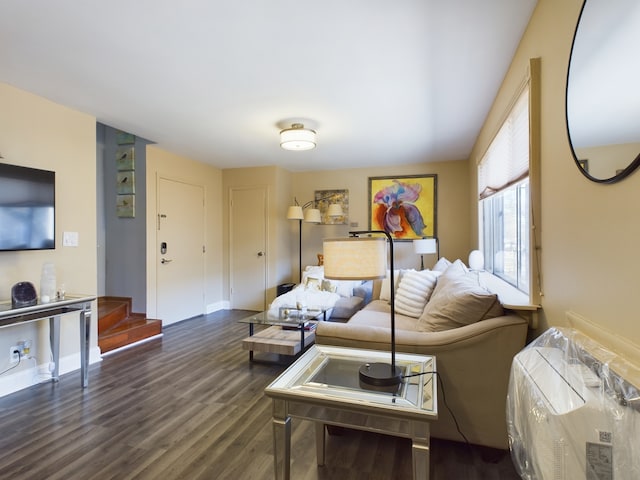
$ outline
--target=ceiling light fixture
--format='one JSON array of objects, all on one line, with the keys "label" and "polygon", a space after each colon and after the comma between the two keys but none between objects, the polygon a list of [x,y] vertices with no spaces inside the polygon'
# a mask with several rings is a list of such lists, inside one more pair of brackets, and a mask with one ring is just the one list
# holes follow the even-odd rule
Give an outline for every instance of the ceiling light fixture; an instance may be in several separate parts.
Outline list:
[{"label": "ceiling light fixture", "polygon": [[286,128],[280,132],[280,146],[286,150],[309,150],[315,148],[316,144],[316,133],[313,129],[304,128],[304,125],[300,123],[293,123],[290,128]]}]

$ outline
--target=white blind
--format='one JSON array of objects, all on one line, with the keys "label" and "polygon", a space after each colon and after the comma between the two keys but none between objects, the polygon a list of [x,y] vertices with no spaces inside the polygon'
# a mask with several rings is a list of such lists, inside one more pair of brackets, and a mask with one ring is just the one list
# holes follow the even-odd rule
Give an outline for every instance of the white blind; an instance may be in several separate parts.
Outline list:
[{"label": "white blind", "polygon": [[480,199],[489,197],[520,180],[527,177],[529,173],[529,90],[527,86],[517,100],[505,121],[480,162],[478,169],[478,178]]}]

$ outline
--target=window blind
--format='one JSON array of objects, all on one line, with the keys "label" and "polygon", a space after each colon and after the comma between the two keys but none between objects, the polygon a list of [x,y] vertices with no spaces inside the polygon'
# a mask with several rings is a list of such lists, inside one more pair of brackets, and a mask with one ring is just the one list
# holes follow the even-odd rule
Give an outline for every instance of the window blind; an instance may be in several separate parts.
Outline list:
[{"label": "window blind", "polygon": [[504,123],[500,129],[480,162],[478,169],[478,189],[480,199],[486,198],[527,177],[529,173],[529,90],[527,86],[518,98]]}]

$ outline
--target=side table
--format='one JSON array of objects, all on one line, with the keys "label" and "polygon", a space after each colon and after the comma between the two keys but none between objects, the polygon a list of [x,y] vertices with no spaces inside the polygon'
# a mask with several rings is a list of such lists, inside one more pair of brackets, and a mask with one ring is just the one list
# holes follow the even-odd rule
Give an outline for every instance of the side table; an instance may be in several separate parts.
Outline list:
[{"label": "side table", "polygon": [[314,345],[264,390],[265,394],[273,399],[273,423],[275,479],[290,479],[291,418],[295,417],[316,422],[316,451],[318,465],[325,465],[325,425],[334,425],[406,437],[412,439],[413,479],[429,479],[430,422],[437,419],[437,390],[435,383],[436,360],[434,356],[405,354],[396,354],[396,365],[402,369],[405,375],[418,374],[407,378],[393,391],[377,390],[359,383],[358,369],[363,363],[389,361],[389,352]]}]

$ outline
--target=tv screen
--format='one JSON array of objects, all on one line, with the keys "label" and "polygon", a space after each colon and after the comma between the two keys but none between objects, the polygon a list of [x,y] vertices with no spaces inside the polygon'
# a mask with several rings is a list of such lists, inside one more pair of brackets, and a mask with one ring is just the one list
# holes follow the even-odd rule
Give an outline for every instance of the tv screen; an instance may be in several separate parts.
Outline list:
[{"label": "tv screen", "polygon": [[8,164],[0,163],[0,251],[55,249],[55,172]]}]

